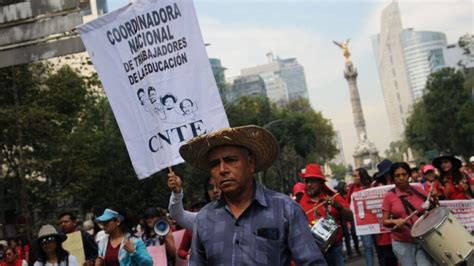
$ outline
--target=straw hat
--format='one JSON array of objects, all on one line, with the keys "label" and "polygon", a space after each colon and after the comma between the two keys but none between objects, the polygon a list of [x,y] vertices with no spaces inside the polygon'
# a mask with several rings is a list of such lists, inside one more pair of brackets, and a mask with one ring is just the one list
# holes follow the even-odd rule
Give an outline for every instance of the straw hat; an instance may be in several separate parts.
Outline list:
[{"label": "straw hat", "polygon": [[67,236],[63,234],[59,234],[55,228],[52,225],[48,224],[41,227],[38,234],[38,240],[42,238],[50,236],[54,236],[57,240],[60,243],[64,242],[67,238]]},{"label": "straw hat", "polygon": [[240,146],[249,150],[255,159],[255,173],[269,168],[277,157],[279,148],[276,140],[272,134],[264,128],[253,125],[231,128],[226,128],[207,134],[196,137],[190,140],[180,148],[180,153],[183,159],[195,167],[204,170],[209,170],[208,157],[209,151],[216,147],[228,145]]}]

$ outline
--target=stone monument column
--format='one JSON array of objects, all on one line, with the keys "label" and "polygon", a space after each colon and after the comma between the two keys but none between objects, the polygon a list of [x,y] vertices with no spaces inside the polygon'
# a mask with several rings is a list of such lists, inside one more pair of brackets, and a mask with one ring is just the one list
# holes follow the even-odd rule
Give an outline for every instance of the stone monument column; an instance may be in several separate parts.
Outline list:
[{"label": "stone monument column", "polygon": [[355,168],[364,167],[374,169],[379,162],[378,151],[373,143],[368,140],[364,117],[357,85],[357,78],[358,74],[357,70],[350,59],[350,52],[348,47],[349,39],[347,41],[339,43],[334,41],[334,43],[342,49],[345,62],[344,76],[347,81],[349,86],[352,109],[357,136],[358,138],[356,147],[353,154]]}]

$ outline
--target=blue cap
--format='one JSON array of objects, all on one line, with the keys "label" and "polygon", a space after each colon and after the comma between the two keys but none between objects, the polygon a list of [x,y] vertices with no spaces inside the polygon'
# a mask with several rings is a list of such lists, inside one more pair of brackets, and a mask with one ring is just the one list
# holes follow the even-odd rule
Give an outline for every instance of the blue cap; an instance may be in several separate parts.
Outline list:
[{"label": "blue cap", "polygon": [[117,219],[122,221],[124,220],[124,216],[121,215],[116,211],[109,209],[105,209],[102,215],[96,218],[96,221],[101,222],[102,222],[108,221],[112,219]]}]

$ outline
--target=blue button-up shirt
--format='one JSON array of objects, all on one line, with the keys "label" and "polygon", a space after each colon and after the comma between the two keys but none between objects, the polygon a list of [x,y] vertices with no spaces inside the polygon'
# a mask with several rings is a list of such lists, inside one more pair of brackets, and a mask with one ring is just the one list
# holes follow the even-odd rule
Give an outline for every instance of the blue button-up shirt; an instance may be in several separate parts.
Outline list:
[{"label": "blue button-up shirt", "polygon": [[222,195],[218,201],[206,205],[198,214],[194,224],[190,265],[289,265],[291,260],[295,261],[297,265],[327,265],[308,227],[306,216],[300,206],[286,195],[269,190],[265,188],[257,182],[254,182],[254,197],[250,205],[237,220],[233,216]]}]

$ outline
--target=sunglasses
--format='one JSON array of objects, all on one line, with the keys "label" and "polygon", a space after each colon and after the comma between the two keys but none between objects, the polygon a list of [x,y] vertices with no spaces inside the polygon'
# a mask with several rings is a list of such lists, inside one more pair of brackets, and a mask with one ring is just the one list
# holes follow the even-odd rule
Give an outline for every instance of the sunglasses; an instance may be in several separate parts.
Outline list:
[{"label": "sunglasses", "polygon": [[10,252],[5,253],[6,256],[13,256],[14,254]]},{"label": "sunglasses", "polygon": [[45,237],[40,239],[39,242],[41,244],[45,244],[51,242],[56,242],[56,238],[53,236],[48,236],[50,237]]}]

